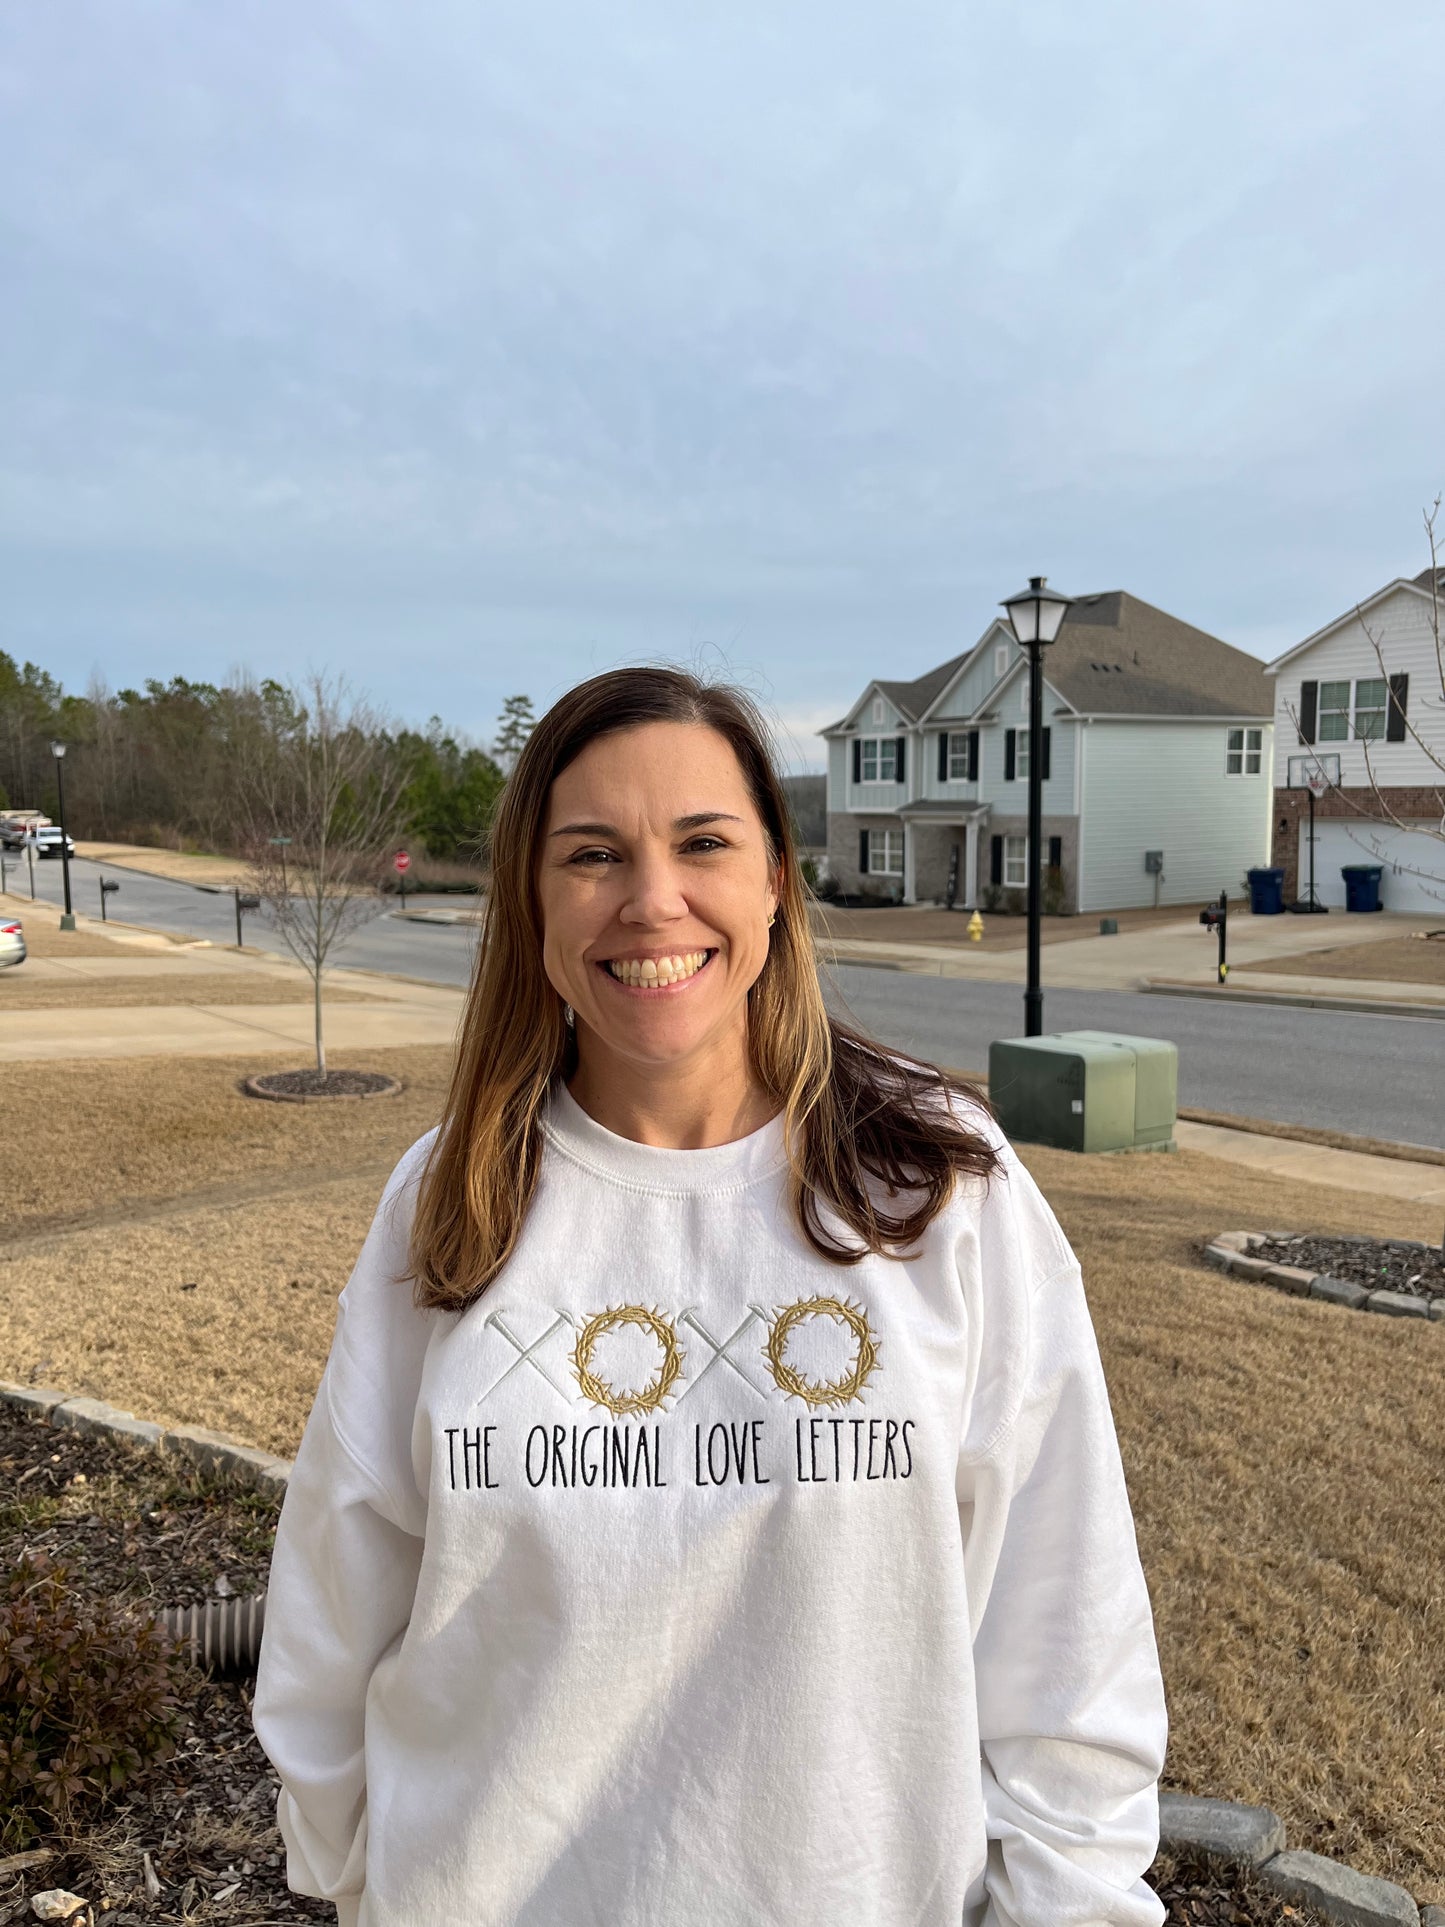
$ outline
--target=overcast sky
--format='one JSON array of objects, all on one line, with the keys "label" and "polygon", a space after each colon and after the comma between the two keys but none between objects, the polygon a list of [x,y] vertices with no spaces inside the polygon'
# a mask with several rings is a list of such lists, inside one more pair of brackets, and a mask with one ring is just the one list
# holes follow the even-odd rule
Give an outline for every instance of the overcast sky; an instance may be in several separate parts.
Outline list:
[{"label": "overcast sky", "polygon": [[762,696],[789,735],[794,768],[823,766],[816,737],[872,675],[912,676],[967,646],[1030,572],[1077,593],[1123,587],[1263,657],[1291,644],[1390,578],[1425,566],[1420,510],[1445,484],[1440,136],[1445,34],[1439,3],[968,0],[574,4],[531,0],[12,0],[0,16],[0,646],[76,685],[333,666],[410,722],[433,713],[485,740],[508,693],[546,703],[596,669],[659,655],[732,673]]}]

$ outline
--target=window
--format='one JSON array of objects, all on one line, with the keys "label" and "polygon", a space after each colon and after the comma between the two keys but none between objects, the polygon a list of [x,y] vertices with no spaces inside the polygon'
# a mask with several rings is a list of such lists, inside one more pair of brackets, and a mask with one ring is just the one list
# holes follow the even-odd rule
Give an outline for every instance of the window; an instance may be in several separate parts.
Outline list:
[{"label": "window", "polygon": [[947,781],[969,781],[968,758],[968,737],[966,733],[950,733],[948,739],[947,764]]},{"label": "window", "polygon": [[1004,885],[1011,888],[1022,888],[1027,886],[1027,837],[1011,835],[1004,838]]},{"label": "window", "polygon": [[884,703],[882,697],[876,697],[872,706],[872,719],[874,723],[881,723],[884,719]]},{"label": "window", "polygon": [[1326,742],[1347,740],[1349,735],[1350,682],[1346,681],[1321,682],[1319,689],[1319,741]]},{"label": "window", "polygon": [[901,876],[903,872],[903,830],[875,830],[869,833],[869,873]]},{"label": "window", "polygon": [[1226,774],[1233,775],[1260,773],[1262,760],[1262,728],[1232,728],[1227,733]]},{"label": "window", "polygon": [[1358,739],[1375,741],[1384,739],[1387,686],[1385,678],[1356,681],[1355,687],[1353,736]]},{"label": "window", "polygon": [[994,673],[996,679],[1002,676],[1006,671],[1008,660],[1008,649],[1006,643],[995,646],[994,657]]},{"label": "window", "polygon": [[1016,734],[1015,765],[1016,780],[1027,781],[1029,775],[1030,759],[1030,736],[1027,729],[1019,729]]},{"label": "window", "polygon": [[861,780],[865,782],[897,782],[897,739],[892,737],[861,739]]}]

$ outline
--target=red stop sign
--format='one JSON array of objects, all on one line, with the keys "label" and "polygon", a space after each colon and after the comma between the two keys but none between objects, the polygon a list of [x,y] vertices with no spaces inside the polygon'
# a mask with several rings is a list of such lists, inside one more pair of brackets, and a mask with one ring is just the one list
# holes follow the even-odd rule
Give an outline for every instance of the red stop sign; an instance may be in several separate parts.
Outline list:
[{"label": "red stop sign", "polygon": [[394,859],[394,866],[397,872],[404,874],[410,867],[411,859],[407,852],[399,850]]}]

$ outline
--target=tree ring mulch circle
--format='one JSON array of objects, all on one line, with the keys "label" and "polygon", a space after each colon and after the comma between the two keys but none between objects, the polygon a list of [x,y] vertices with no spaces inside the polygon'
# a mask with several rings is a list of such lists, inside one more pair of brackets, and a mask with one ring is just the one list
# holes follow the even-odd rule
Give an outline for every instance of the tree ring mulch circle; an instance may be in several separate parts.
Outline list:
[{"label": "tree ring mulch circle", "polygon": [[250,1076],[242,1081],[241,1089],[248,1096],[275,1101],[307,1103],[398,1095],[404,1087],[399,1079],[377,1072],[350,1070],[328,1070],[324,1075],[313,1069],[298,1069]]}]

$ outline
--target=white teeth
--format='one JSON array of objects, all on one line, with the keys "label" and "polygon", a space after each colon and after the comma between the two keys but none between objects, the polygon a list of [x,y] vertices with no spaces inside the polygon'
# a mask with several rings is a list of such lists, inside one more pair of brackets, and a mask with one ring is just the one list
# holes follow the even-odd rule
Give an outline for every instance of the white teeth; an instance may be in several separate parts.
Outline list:
[{"label": "white teeth", "polygon": [[614,960],[608,964],[608,969],[617,980],[634,987],[662,987],[685,980],[697,972],[707,960],[709,954],[706,949],[657,959],[629,960]]}]

